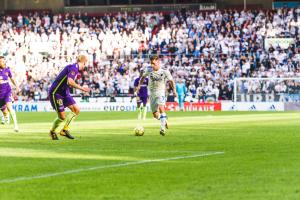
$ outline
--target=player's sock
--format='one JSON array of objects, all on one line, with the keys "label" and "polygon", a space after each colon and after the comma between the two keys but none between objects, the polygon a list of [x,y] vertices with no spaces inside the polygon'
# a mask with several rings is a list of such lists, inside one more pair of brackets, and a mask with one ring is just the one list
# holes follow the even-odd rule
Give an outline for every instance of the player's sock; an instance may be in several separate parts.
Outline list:
[{"label": "player's sock", "polygon": [[7,115],[3,118],[5,118],[5,122],[6,124],[10,124],[10,119],[9,115]]},{"label": "player's sock", "polygon": [[5,120],[7,124],[10,124],[10,116],[8,114],[5,116]]},{"label": "player's sock", "polygon": [[166,117],[167,119],[166,113],[161,113],[160,118],[161,126],[161,130],[165,130],[166,122]]},{"label": "player's sock", "polygon": [[143,114],[143,120],[146,120],[147,108],[146,106],[143,106],[143,112],[142,110]]},{"label": "player's sock", "polygon": [[138,120],[141,120],[142,116],[142,107],[141,105],[138,109]]},{"label": "player's sock", "polygon": [[66,120],[63,120],[57,117],[53,122],[52,126],[51,131],[56,132],[57,128],[61,125],[60,124],[64,122]]},{"label": "player's sock", "polygon": [[[16,114],[14,109],[10,109],[9,112],[13,120],[14,126],[14,128],[17,132],[19,128],[18,127],[17,119]],[[8,116],[7,116],[8,118],[10,117]]]},{"label": "player's sock", "polygon": [[2,114],[1,121],[2,122],[0,123],[5,124],[5,118]]},{"label": "player's sock", "polygon": [[70,112],[67,117],[66,120],[63,130],[69,130],[69,127],[71,123],[75,118],[77,115],[75,113],[71,112]]},{"label": "player's sock", "polygon": [[2,124],[9,124],[10,123],[10,119],[9,114],[5,112],[6,113],[2,113],[2,120],[1,118]]}]

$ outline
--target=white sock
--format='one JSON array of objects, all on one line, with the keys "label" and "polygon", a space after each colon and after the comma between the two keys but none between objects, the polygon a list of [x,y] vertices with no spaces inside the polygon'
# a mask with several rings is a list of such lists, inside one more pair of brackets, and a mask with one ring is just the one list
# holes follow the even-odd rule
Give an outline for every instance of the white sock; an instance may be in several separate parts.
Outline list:
[{"label": "white sock", "polygon": [[[18,129],[18,126],[16,114],[14,109],[11,109],[9,112],[13,120],[14,124],[14,128],[17,129]],[[9,119],[9,116],[8,117]]]},{"label": "white sock", "polygon": [[161,113],[160,118],[161,126],[161,130],[165,130],[166,122],[166,116],[167,118],[166,113]]}]

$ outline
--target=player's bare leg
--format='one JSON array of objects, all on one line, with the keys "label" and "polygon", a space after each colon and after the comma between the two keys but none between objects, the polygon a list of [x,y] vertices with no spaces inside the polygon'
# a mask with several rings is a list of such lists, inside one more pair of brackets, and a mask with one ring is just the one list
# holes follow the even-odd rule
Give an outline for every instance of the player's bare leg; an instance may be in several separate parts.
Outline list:
[{"label": "player's bare leg", "polygon": [[14,130],[15,132],[19,132],[19,128],[18,126],[17,119],[15,111],[12,107],[12,103],[11,102],[7,102],[9,103],[6,103],[6,107],[11,116],[13,120],[14,126]]},{"label": "player's bare leg", "polygon": [[80,111],[79,106],[77,104],[73,104],[68,107],[71,111],[67,116],[65,122],[65,124],[62,130],[60,131],[60,135],[63,136],[64,136],[70,139],[74,139],[74,138],[70,133],[70,132],[69,128],[72,122],[78,115]]}]

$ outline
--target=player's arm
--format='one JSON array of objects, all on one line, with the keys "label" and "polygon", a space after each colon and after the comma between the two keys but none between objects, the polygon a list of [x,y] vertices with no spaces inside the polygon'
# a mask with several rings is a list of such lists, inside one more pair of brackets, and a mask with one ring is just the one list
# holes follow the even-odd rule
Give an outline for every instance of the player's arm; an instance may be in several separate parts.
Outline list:
[{"label": "player's arm", "polygon": [[169,83],[174,95],[174,97],[175,97],[179,96],[177,95],[176,86],[175,82],[170,72],[168,71],[166,71],[166,75],[169,82]]},{"label": "player's arm", "polygon": [[9,68],[8,70],[8,76],[12,84],[13,84],[16,89],[16,93],[20,92],[19,91],[19,88],[15,80],[12,76],[12,74]]},{"label": "player's arm", "polygon": [[140,79],[136,88],[136,93],[138,93],[140,89],[140,87],[144,82],[145,78],[150,74],[150,71],[147,69],[143,74]]},{"label": "player's arm", "polygon": [[78,84],[74,81],[74,79],[69,77],[67,80],[67,84],[72,87],[80,90],[84,92],[90,92],[90,88],[83,86],[83,87]]},{"label": "player's arm", "polygon": [[140,88],[140,87],[144,81],[145,80],[145,76],[142,76],[139,81],[137,87],[136,85],[135,90],[136,94],[139,92]]},{"label": "player's arm", "polygon": [[175,81],[172,79],[170,80],[168,81],[170,81],[170,85],[174,95],[175,97],[179,96],[177,94]]},{"label": "player's arm", "polygon": [[137,96],[139,83],[138,79],[137,78],[134,82],[134,92],[135,96]]},{"label": "player's arm", "polygon": [[17,94],[19,92],[19,88],[17,84],[16,83],[15,79],[11,77],[10,78],[11,83],[15,86]]},{"label": "player's arm", "polygon": [[179,87],[178,84],[176,84],[176,87],[175,87],[178,94]]},{"label": "player's arm", "polygon": [[187,93],[187,88],[184,84],[184,94],[186,97]]}]

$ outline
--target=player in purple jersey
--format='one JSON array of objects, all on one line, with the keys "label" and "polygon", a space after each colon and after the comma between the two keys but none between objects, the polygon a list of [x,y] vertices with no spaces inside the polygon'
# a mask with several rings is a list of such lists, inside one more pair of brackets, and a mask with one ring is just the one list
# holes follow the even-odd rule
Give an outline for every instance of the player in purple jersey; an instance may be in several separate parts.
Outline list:
[{"label": "player in purple jersey", "polygon": [[[70,139],[74,139],[74,137],[70,135],[69,128],[70,124],[79,113],[80,111],[79,107],[71,96],[70,93],[70,87],[78,89],[84,92],[90,92],[90,88],[83,86],[83,87],[76,83],[75,80],[79,72],[83,71],[87,62],[87,57],[83,55],[79,55],[76,63],[68,65],[61,71],[51,86],[49,92],[49,97],[52,107],[56,110],[58,117],[54,121],[50,133],[52,140],[58,140],[57,134],[56,132],[60,124],[64,123],[64,127],[59,134],[66,137]],[[66,106],[72,111],[66,117],[65,110]]]},{"label": "player in purple jersey", "polygon": [[14,123],[14,131],[18,133],[19,129],[17,122],[16,114],[13,108],[12,107],[12,90],[10,86],[9,81],[10,79],[11,83],[15,86],[16,92],[20,91],[15,81],[12,76],[12,74],[10,70],[10,68],[6,67],[5,60],[3,56],[0,56],[0,108],[3,113],[5,122],[8,123],[9,119],[9,114],[7,113],[10,113]]},{"label": "player in purple jersey", "polygon": [[136,98],[137,96],[137,106],[139,114],[138,113],[138,118],[139,120],[142,119],[142,114],[143,116],[143,120],[147,119],[146,118],[147,109],[146,105],[148,101],[148,82],[149,82],[148,78],[145,78],[143,82],[140,86],[139,92],[137,94],[137,87],[139,86],[139,82],[143,74],[143,71],[141,71],[139,77],[135,79],[134,83]]}]

